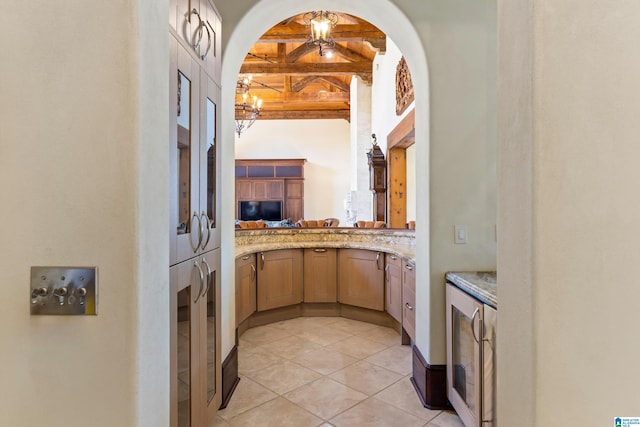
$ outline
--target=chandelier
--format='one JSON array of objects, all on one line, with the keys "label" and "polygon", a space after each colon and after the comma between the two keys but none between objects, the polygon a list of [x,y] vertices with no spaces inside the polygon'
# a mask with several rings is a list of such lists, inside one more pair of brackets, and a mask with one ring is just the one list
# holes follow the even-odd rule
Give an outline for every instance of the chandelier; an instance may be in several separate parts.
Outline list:
[{"label": "chandelier", "polygon": [[[310,37],[306,44],[311,48],[317,46],[319,49],[319,55],[324,57],[325,50],[335,48],[335,42],[331,36],[331,29],[337,25],[338,17],[335,13],[327,11],[312,11],[304,14],[303,18],[310,28]],[[330,57],[330,52],[326,52]]]},{"label": "chandelier", "polygon": [[256,96],[252,96],[249,91],[252,79],[251,76],[246,76],[238,79],[236,85],[235,122],[235,131],[240,138],[242,132],[252,126],[259,115],[262,107],[262,100]]}]

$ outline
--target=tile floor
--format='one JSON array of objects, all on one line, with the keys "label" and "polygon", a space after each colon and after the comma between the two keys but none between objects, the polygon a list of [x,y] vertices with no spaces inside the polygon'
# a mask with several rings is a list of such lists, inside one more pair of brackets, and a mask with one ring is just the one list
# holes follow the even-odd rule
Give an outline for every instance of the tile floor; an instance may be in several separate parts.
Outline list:
[{"label": "tile floor", "polygon": [[339,317],[308,317],[289,320],[247,330],[240,338],[239,353],[239,375],[241,379],[227,408],[219,412],[212,427],[231,426],[275,426],[280,427],[331,426],[342,427],[377,426],[464,427],[455,412],[429,410],[422,406],[409,380],[412,368],[410,346],[401,346],[399,334],[388,328]]}]

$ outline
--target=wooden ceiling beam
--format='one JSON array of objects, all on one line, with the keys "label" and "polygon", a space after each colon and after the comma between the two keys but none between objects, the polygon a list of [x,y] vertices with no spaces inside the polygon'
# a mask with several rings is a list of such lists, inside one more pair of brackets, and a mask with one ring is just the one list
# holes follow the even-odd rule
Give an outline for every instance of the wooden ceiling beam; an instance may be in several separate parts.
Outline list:
[{"label": "wooden ceiling beam", "polygon": [[303,78],[294,84],[292,86],[292,92],[298,92],[319,78],[319,76],[308,76]]},{"label": "wooden ceiling beam", "polygon": [[352,50],[345,47],[337,43],[332,49],[336,54],[348,60],[353,62],[357,62],[370,61],[369,59]]},{"label": "wooden ceiling beam", "polygon": [[271,103],[310,103],[321,102],[344,103],[348,104],[350,101],[350,94],[347,92],[333,92],[320,91],[316,92],[294,92],[278,94],[279,93],[273,93],[258,96],[263,100],[263,109],[269,109]]},{"label": "wooden ceiling beam", "polygon": [[325,82],[329,84],[334,87],[346,92],[350,92],[350,86],[349,84],[344,82],[340,79],[336,77],[326,76],[317,76],[317,79]]},{"label": "wooden ceiling beam", "polygon": [[287,54],[286,59],[286,63],[294,63],[304,56],[312,52],[316,52],[316,49],[311,49],[305,42]]},{"label": "wooden ceiling beam", "polygon": [[281,64],[275,64],[263,62],[255,63],[244,63],[240,70],[240,74],[250,74],[254,76],[267,75],[288,75],[297,76],[313,74],[314,75],[351,75],[355,74],[364,76],[372,74],[372,61],[359,61],[361,62],[339,63],[303,63]]},{"label": "wooden ceiling beam", "polygon": [[[261,36],[257,43],[265,42],[274,43],[280,42],[284,43],[297,42],[306,42],[310,36],[310,31],[308,26],[295,23],[291,23],[288,25],[277,25],[273,27]],[[386,35],[376,27],[371,24],[364,22],[358,25],[336,25],[331,32],[331,37],[336,41],[363,41],[366,39],[386,39]]]},{"label": "wooden ceiling beam", "polygon": [[348,121],[350,120],[350,109],[345,109],[337,110],[332,110],[263,110],[260,114],[258,120],[286,120],[309,119],[344,119]]}]

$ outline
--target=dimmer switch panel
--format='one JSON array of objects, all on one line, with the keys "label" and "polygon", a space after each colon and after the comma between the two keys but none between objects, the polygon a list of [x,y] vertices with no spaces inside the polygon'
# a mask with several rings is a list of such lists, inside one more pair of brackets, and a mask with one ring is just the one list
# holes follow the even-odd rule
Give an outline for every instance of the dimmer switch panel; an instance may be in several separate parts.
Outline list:
[{"label": "dimmer switch panel", "polygon": [[31,267],[30,298],[31,315],[97,315],[97,267]]}]

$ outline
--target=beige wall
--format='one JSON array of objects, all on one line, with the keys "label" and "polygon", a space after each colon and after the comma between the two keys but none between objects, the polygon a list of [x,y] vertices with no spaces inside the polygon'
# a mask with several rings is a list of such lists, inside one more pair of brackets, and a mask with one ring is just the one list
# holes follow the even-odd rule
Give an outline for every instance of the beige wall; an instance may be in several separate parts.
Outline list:
[{"label": "beige wall", "polygon": [[[520,423],[522,404],[516,399],[501,400],[501,425],[560,425],[565,419],[576,425],[613,425],[614,416],[640,416],[637,385],[640,375],[637,317],[640,289],[634,276],[640,257],[637,220],[640,216],[638,192],[640,147],[638,143],[640,107],[640,53],[638,49],[640,5],[637,1],[595,1],[583,6],[582,2],[566,0],[500,2],[501,45],[507,48],[501,53],[500,74],[500,223],[499,266],[500,299],[509,310],[499,310],[499,349],[501,372],[499,388],[502,396],[522,396],[531,400],[525,409],[532,418],[529,424]],[[523,186],[512,184],[515,177]],[[526,389],[535,385],[534,394]]]},{"label": "beige wall", "polygon": [[[3,199],[0,226],[0,268],[2,272],[3,306],[0,312],[0,426],[161,426],[168,417],[168,186],[167,155],[168,79],[167,2],[155,0],[96,2],[70,0],[65,2],[4,1],[0,18],[0,62],[4,71],[0,84],[0,193]],[[99,314],[95,316],[30,316],[29,281],[31,266],[98,266],[99,281]]]}]

